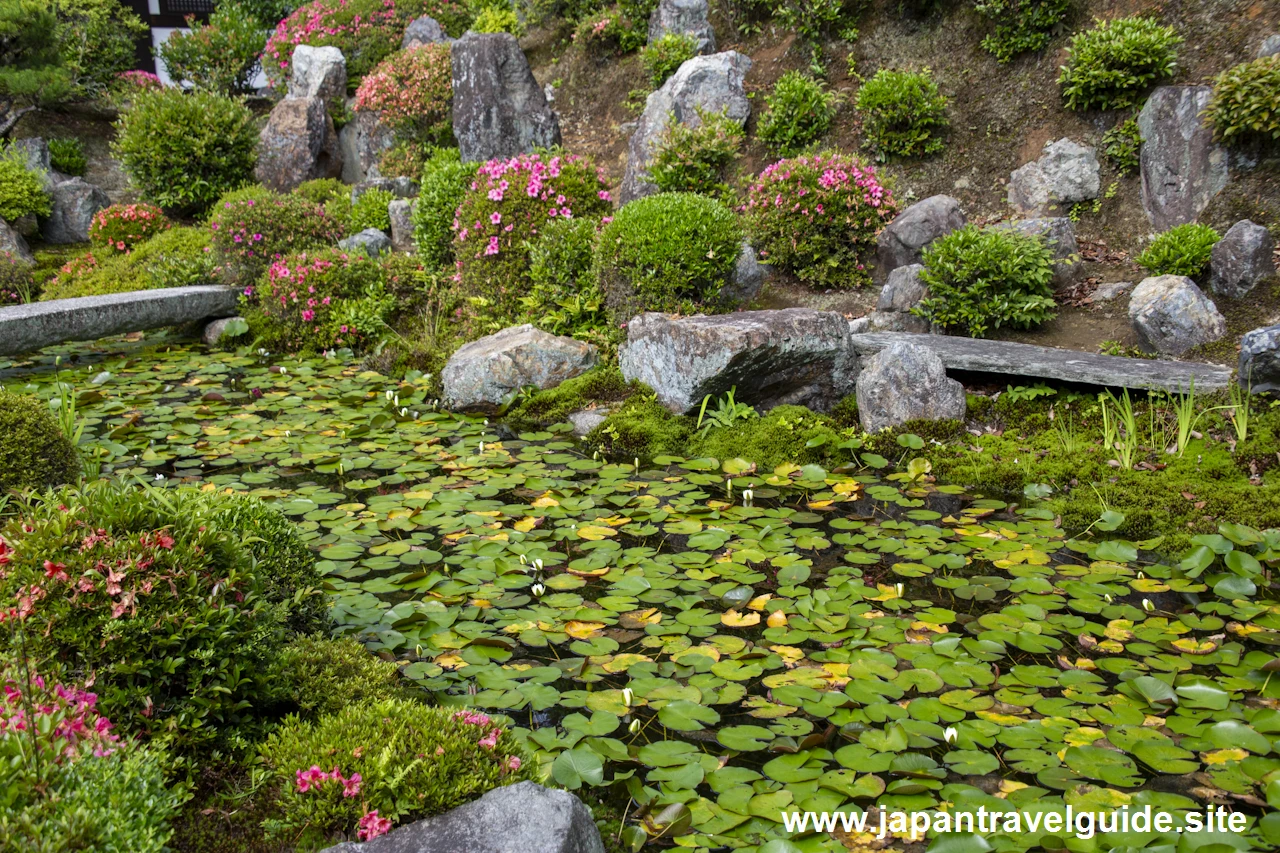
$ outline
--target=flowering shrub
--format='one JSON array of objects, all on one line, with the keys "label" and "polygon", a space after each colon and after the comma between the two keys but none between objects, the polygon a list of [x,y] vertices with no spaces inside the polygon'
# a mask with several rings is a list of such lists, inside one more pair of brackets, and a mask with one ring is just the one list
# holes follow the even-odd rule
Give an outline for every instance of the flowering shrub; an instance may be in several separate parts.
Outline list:
[{"label": "flowering shrub", "polygon": [[527,242],[534,238],[543,224],[563,218],[600,216],[611,208],[611,199],[602,173],[589,160],[573,155],[544,156],[523,154],[507,160],[493,160],[481,166],[458,207],[453,226],[458,280],[466,297],[484,299],[486,312],[495,319],[514,317],[529,266]]},{"label": "flowering shrub", "polygon": [[116,204],[99,210],[92,219],[89,230],[90,243],[98,248],[107,250],[108,254],[115,252],[128,253],[136,245],[173,226],[160,208],[146,203]]},{"label": "flowering shrub", "polygon": [[360,111],[375,111],[380,113],[381,120],[402,140],[427,145],[447,143],[452,137],[452,69],[449,44],[431,44],[393,54],[379,64],[360,84],[356,94],[355,110]]},{"label": "flowering shrub", "polygon": [[268,738],[260,750],[276,790],[275,814],[263,824],[270,836],[287,837],[300,847],[343,831],[365,841],[389,831],[394,825],[436,815],[468,802],[496,787],[530,779],[528,760],[505,720],[469,710],[428,707],[405,699],[357,703],[310,723],[291,718]]},{"label": "flowering shrub", "polygon": [[694,36],[684,33],[667,33],[656,41],[645,46],[640,53],[642,63],[654,89],[661,87],[669,77],[675,73],[684,62],[697,55],[698,49],[698,41]]},{"label": "flowering shrub", "polygon": [[647,17],[633,19],[617,9],[583,17],[577,24],[571,40],[593,59],[602,60],[620,53],[626,53],[644,46],[647,40]]},{"label": "flowering shrub", "polygon": [[114,252],[100,263],[92,253],[77,257],[66,263],[45,287],[42,299],[57,299],[154,289],[208,284],[216,280],[217,271],[210,245],[208,229],[196,227],[170,228],[139,244],[127,253]]},{"label": "flowering shrub", "polygon": [[861,165],[856,159],[836,152],[780,161],[766,168],[749,187],[748,201],[744,208],[752,241],[765,263],[789,272],[808,284],[819,286],[861,286],[871,281],[863,259],[873,250],[878,230],[892,219],[897,209],[891,193],[881,182],[873,168]]},{"label": "flowering shrub", "polygon": [[259,69],[259,58],[267,40],[259,19],[248,9],[235,2],[218,3],[207,23],[201,23],[192,16],[187,17],[188,31],[177,30],[159,46],[156,52],[173,80],[190,82],[194,87],[224,94],[243,94],[252,91],[252,82]]},{"label": "flowering shrub", "polygon": [[380,265],[363,253],[351,254],[335,249],[285,255],[272,263],[259,283],[244,290],[246,303],[254,309],[247,318],[254,333],[275,348],[292,351],[317,348],[348,347],[357,349],[378,339],[383,318],[392,306],[385,290],[385,277]]},{"label": "flowering shrub", "polygon": [[224,279],[231,283],[252,284],[276,258],[286,254],[335,244],[343,235],[341,227],[328,215],[323,207],[310,201],[303,195],[274,193],[261,187],[254,187],[223,197],[214,207],[209,223],[213,251]]},{"label": "flowering shrub", "polygon": [[740,156],[740,149],[745,135],[741,125],[723,114],[705,113],[699,110],[700,123],[695,127],[671,119],[659,137],[650,167],[650,178],[661,192],[693,192],[722,197],[732,192],[723,179],[727,167]]},{"label": "flowering shrub", "polygon": [[[0,390],[0,495],[15,490],[42,489],[73,481],[80,472],[80,460],[76,449],[57,424],[48,405],[37,397],[12,393]],[[5,558],[0,554],[0,572]]]},{"label": "flowering shrub", "polygon": [[7,251],[0,250],[0,305],[29,302],[33,300],[35,288],[32,276],[31,265],[22,259]]}]

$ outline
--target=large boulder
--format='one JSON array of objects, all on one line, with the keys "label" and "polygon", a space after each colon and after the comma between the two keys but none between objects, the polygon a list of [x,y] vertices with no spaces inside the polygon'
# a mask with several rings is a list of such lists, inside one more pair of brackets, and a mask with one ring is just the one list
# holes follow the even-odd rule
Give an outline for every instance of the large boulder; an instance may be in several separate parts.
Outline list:
[{"label": "large boulder", "polygon": [[596,364],[599,352],[595,346],[571,338],[555,336],[527,324],[509,328],[464,345],[451,356],[442,372],[444,399],[449,406],[457,410],[496,412],[508,395],[530,385],[542,390],[551,388],[588,370]]},{"label": "large boulder", "polygon": [[679,317],[651,312],[632,319],[627,326],[627,340],[619,350],[619,365],[626,380],[638,379],[653,388],[659,402],[675,413],[695,412],[707,395],[717,397],[735,388],[736,400],[764,409],[785,404],[805,405],[817,410],[827,410],[849,391],[857,363],[850,350],[848,324],[839,313],[795,308],[705,316]]},{"label": "large boulder", "polygon": [[1254,393],[1273,392],[1280,392],[1280,324],[1255,329],[1245,334],[1241,340],[1238,367],[1238,377],[1241,385],[1250,388]]},{"label": "large boulder", "polygon": [[302,183],[314,179],[339,177],[343,168],[333,124],[321,97],[286,98],[275,105],[260,135],[257,166],[254,174],[261,183],[278,192],[289,192]]},{"label": "large boulder", "polygon": [[1133,290],[1128,307],[1129,318],[1139,338],[1140,343],[1146,350],[1176,357],[1197,346],[1220,339],[1226,334],[1226,321],[1214,304],[1191,279],[1184,276],[1164,275],[1146,278]]},{"label": "large boulder", "polygon": [[39,137],[29,137],[21,139],[13,140],[10,144],[10,149],[23,159],[28,170],[36,174],[40,179],[46,191],[52,191],[55,185],[68,177],[54,171],[51,164],[51,154],[46,140]]},{"label": "large boulder", "polygon": [[1150,223],[1158,231],[1194,221],[1228,182],[1228,150],[1214,142],[1212,129],[1200,117],[1211,99],[1212,89],[1208,86],[1161,86],[1154,91],[1139,114],[1138,123],[1143,142],[1140,151],[1142,201]]},{"label": "large boulder", "polygon": [[412,252],[416,250],[415,228],[413,220],[413,215],[417,201],[399,198],[394,200],[389,204],[388,211],[391,229],[391,243],[394,250],[402,252]]},{"label": "large boulder", "polygon": [[966,219],[958,201],[954,198],[944,195],[935,195],[909,207],[895,218],[878,236],[876,275],[882,280],[898,267],[919,263],[922,259],[923,249],[934,240],[966,226]]},{"label": "large boulder", "polygon": [[383,254],[392,252],[392,240],[387,234],[377,228],[367,228],[356,234],[346,237],[338,242],[338,247],[345,251],[356,253],[363,253],[375,260]]},{"label": "large boulder", "polygon": [[1043,216],[1064,212],[1069,205],[1098,197],[1100,189],[1100,165],[1094,148],[1081,145],[1065,137],[1045,146],[1039,159],[1024,165],[1011,174],[1008,191],[1008,203],[1021,213],[1030,216]]},{"label": "large boulder", "polygon": [[401,49],[406,50],[437,43],[451,43],[455,41],[447,35],[441,25],[433,18],[429,16],[423,16],[412,21],[406,29],[402,37]]},{"label": "large boulder", "polygon": [[412,823],[366,843],[347,842],[327,849],[324,853],[604,853],[604,847],[590,810],[572,794],[561,790],[549,790],[533,782],[523,782],[493,789],[479,799],[438,816]]},{"label": "large boulder", "polygon": [[731,272],[728,280],[718,293],[718,300],[723,304],[729,306],[745,305],[755,299],[761,291],[768,277],[767,268],[759,263],[757,254],[749,242],[744,241],[734,268]]},{"label": "large boulder", "polygon": [[41,232],[45,242],[53,244],[85,243],[89,241],[89,229],[95,213],[111,204],[110,199],[102,189],[78,177],[56,184],[51,191],[51,214],[41,223]]},{"label": "large boulder", "polygon": [[656,91],[649,94],[644,111],[629,142],[627,165],[620,191],[620,200],[622,204],[657,192],[658,188],[650,180],[648,168],[659,138],[669,121],[673,120],[690,127],[698,127],[702,122],[697,112],[722,113],[740,124],[745,124],[751,113],[751,107],[742,83],[752,64],[749,58],[735,51],[728,51],[707,56],[698,56],[687,61]]},{"label": "large boulder", "polygon": [[919,419],[963,419],[966,411],[965,392],[960,383],[947,377],[942,359],[926,346],[898,340],[865,361],[856,381],[856,396],[860,421],[865,431],[872,432]]},{"label": "large boulder", "polygon": [[342,129],[339,135],[339,146],[342,164],[341,178],[347,184],[357,184],[369,178],[379,177],[377,166],[383,152],[393,147],[395,140],[393,131],[381,121],[380,112],[361,110],[354,112],[353,118]]},{"label": "large boulder", "polygon": [[318,98],[327,104],[340,103],[347,93],[347,74],[345,58],[340,49],[332,46],[318,47],[298,45],[292,55],[292,71],[288,94],[289,98]]},{"label": "large boulder", "polygon": [[561,140],[558,118],[547,102],[544,92],[538,85],[514,36],[508,33],[467,33],[452,45],[453,128],[463,162],[506,158],[559,144]]},{"label": "large boulder", "polygon": [[661,0],[650,16],[648,27],[648,42],[652,44],[668,34],[690,35],[697,39],[697,53],[702,54],[715,53],[716,45],[714,30],[708,20],[709,8],[708,0]]},{"label": "large boulder", "polygon": [[1245,219],[1234,224],[1212,250],[1210,268],[1210,289],[1216,294],[1236,298],[1246,295],[1260,282],[1276,273],[1273,255],[1275,244],[1267,228]]},{"label": "large boulder", "polygon": [[23,236],[2,219],[0,219],[0,252],[6,252],[29,263],[34,263],[34,256]]},{"label": "large boulder", "polygon": [[997,228],[1015,230],[1023,234],[1043,239],[1053,254],[1054,262],[1054,286],[1059,289],[1070,286],[1076,279],[1081,269],[1081,261],[1072,221],[1067,217],[1046,217],[998,223]]}]

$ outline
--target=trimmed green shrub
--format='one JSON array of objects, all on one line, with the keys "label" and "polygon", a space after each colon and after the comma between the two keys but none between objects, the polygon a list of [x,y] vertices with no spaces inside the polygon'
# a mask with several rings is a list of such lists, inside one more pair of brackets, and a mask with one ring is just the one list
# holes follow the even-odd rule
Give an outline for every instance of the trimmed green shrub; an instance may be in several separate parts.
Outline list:
[{"label": "trimmed green shrub", "polygon": [[251,284],[263,274],[275,258],[286,254],[333,245],[343,236],[343,230],[323,208],[296,194],[280,195],[258,185],[223,197],[214,205],[209,221],[213,253],[224,281],[231,284]]},{"label": "trimmed green shrub", "polygon": [[575,218],[556,221],[544,227],[530,246],[530,280],[532,285],[528,295],[522,298],[523,320],[551,333],[580,339],[596,344],[607,359],[615,352],[622,336],[617,323],[610,321],[592,266],[601,225],[597,219]]},{"label": "trimmed green shrub", "polygon": [[519,37],[524,34],[524,29],[514,8],[510,5],[491,3],[483,7],[475,17],[469,29],[478,33],[509,33]]},{"label": "trimmed green shrub", "polygon": [[266,32],[254,12],[236,2],[219,2],[206,24],[192,18],[189,31],[177,30],[156,49],[157,56],[164,62],[171,80],[190,82],[195,88],[226,95],[244,94],[253,91],[252,81],[260,69],[259,60],[266,43]]},{"label": "trimmed green shrub", "polygon": [[58,425],[48,405],[39,398],[0,390],[0,495],[15,490],[45,489],[75,481],[80,473],[80,461],[77,450]]},{"label": "trimmed green shrub", "polygon": [[882,69],[860,88],[855,104],[861,116],[865,145],[875,152],[877,159],[883,162],[893,157],[920,157],[940,151],[944,145],[943,136],[949,125],[946,113],[947,99],[941,95],[928,69],[918,72],[893,71]]},{"label": "trimmed green shrub", "polygon": [[292,718],[271,734],[260,750],[275,792],[274,816],[263,823],[268,835],[304,847],[342,832],[366,840],[382,834],[394,826],[442,813],[476,798],[494,788],[532,778],[528,758],[506,720],[466,709],[430,707],[404,699],[357,703],[310,723]]},{"label": "trimmed green shrub", "polygon": [[58,21],[57,36],[65,67],[71,75],[75,94],[84,97],[96,97],[105,94],[121,73],[134,68],[136,61],[136,40],[149,34],[148,27],[126,5],[116,0],[52,0]]},{"label": "trimmed green shrub", "polygon": [[739,156],[745,134],[740,124],[723,114],[699,112],[698,126],[691,126],[671,119],[659,137],[650,165],[650,178],[661,192],[692,192],[721,197],[728,196],[732,189],[724,182],[725,171]]},{"label": "trimmed green shrub", "polygon": [[0,95],[13,99],[16,105],[55,104],[73,93],[70,70],[65,66],[57,38],[58,21],[51,4],[43,0],[0,0],[0,57]]},{"label": "trimmed green shrub", "polygon": [[107,257],[100,264],[93,254],[82,255],[65,265],[45,287],[41,299],[46,300],[127,292],[139,290],[200,285],[213,283],[217,274],[207,229],[196,227],[180,227],[167,230],[138,245],[128,253]]},{"label": "trimmed green shrub", "polygon": [[774,7],[773,14],[785,28],[795,31],[799,37],[811,46],[815,47],[832,34],[838,34],[845,42],[857,39],[857,30],[848,19],[864,5],[854,0],[786,0]]},{"label": "trimmed green shrub", "polygon": [[766,108],[755,133],[772,150],[783,156],[792,156],[818,140],[828,132],[834,119],[838,103],[838,95],[826,90],[822,82],[793,70],[781,75],[771,93],[765,98]]},{"label": "trimmed green shrub", "polygon": [[1222,237],[1214,228],[1196,223],[1188,223],[1171,228],[1157,236],[1144,251],[1134,259],[1153,276],[1166,275],[1175,275],[1195,278],[1203,272],[1210,262],[1213,247]]},{"label": "trimmed green shrub", "polygon": [[1132,117],[1116,125],[1105,133],[1102,140],[1104,153],[1110,163],[1114,166],[1121,177],[1138,171],[1140,164],[1139,156],[1142,139],[1136,118]]},{"label": "trimmed green shrub", "polygon": [[8,251],[0,250],[0,306],[15,303],[27,303],[32,301],[37,291],[32,272],[32,265]]},{"label": "trimmed green shrub", "polygon": [[1211,100],[1205,112],[1206,119],[1214,128],[1216,138],[1226,142],[1235,142],[1253,139],[1272,142],[1280,141],[1280,55],[1274,55],[1238,65],[1225,71],[1216,78]]},{"label": "trimmed green shrub", "polygon": [[204,211],[220,196],[251,181],[258,135],[250,110],[240,101],[207,92],[185,93],[177,88],[135,93],[132,107],[123,113],[117,123],[117,136],[111,150],[143,197],[179,215],[191,215]]},{"label": "trimmed green shrub", "polygon": [[399,140],[418,146],[442,145],[452,141],[452,75],[451,52],[448,44],[433,44],[391,54],[374,68],[361,82],[356,93],[355,110],[377,112],[382,123],[391,129]]},{"label": "trimmed green shrub", "polygon": [[685,306],[712,304],[735,266],[744,235],[734,211],[714,199],[690,193],[661,193],[625,204],[604,228],[598,241],[594,263],[596,277],[612,315],[624,321],[644,311],[675,311]]},{"label": "trimmed green shrub", "polygon": [[89,241],[96,249],[103,250],[107,256],[113,253],[128,253],[137,245],[172,227],[171,223],[160,208],[146,203],[131,204],[115,204],[99,210],[93,217],[89,229]]},{"label": "trimmed green shrub", "polygon": [[960,330],[974,337],[981,337],[991,330],[1006,326],[1027,329],[1055,317],[1057,307],[1052,297],[1053,254],[1042,239],[1012,230],[983,229],[971,224],[936,240],[924,250],[922,280],[930,294],[912,312],[946,328]]},{"label": "trimmed green shrub", "polygon": [[676,72],[683,63],[697,55],[699,41],[693,36],[686,33],[667,33],[657,40],[645,46],[640,53],[641,61],[654,89],[660,88],[670,76]]},{"label": "trimmed green shrub", "polygon": [[1107,109],[1136,105],[1150,85],[1172,76],[1176,65],[1176,49],[1182,40],[1171,27],[1162,25],[1150,18],[1133,17],[1097,22],[1094,28],[1074,35],[1068,50],[1069,56],[1059,78],[1065,105],[1072,110]]},{"label": "trimmed green shrub", "polygon": [[28,215],[47,216],[51,211],[51,199],[44,189],[40,177],[27,168],[25,157],[15,150],[7,149],[0,153],[0,218],[10,222]]},{"label": "trimmed green shrub", "polygon": [[375,228],[389,234],[391,226],[389,212],[389,205],[396,197],[391,191],[377,188],[371,188],[362,193],[351,207],[348,230],[354,233],[370,228]]},{"label": "trimmed green shrub", "polygon": [[335,198],[344,196],[349,198],[351,188],[340,180],[335,178],[322,178],[304,182],[294,189],[293,193],[301,196],[314,204],[324,205]]},{"label": "trimmed green shrub", "polygon": [[275,663],[275,682],[278,695],[295,704],[304,720],[339,713],[345,707],[367,701],[378,701],[400,698],[410,698],[412,692],[404,686],[398,666],[393,662],[385,661],[370,653],[363,644],[353,638],[333,639],[321,634],[295,637],[282,648]]},{"label": "trimmed green shrub", "polygon": [[50,138],[47,143],[50,153],[51,165],[54,170],[67,175],[78,176],[84,176],[87,166],[87,161],[81,141],[75,138]]},{"label": "trimmed green shrub", "polygon": [[975,11],[993,23],[993,30],[981,42],[982,48],[993,55],[1000,63],[1008,63],[1020,54],[1040,50],[1046,47],[1055,33],[1061,30],[1071,7],[1071,0],[977,0],[974,5]]},{"label": "trimmed green shrub", "polygon": [[424,163],[421,173],[419,197],[413,213],[416,248],[419,257],[427,268],[436,268],[452,263],[454,259],[453,243],[456,212],[476,174],[476,164],[462,164],[458,149],[444,148],[435,151]]}]

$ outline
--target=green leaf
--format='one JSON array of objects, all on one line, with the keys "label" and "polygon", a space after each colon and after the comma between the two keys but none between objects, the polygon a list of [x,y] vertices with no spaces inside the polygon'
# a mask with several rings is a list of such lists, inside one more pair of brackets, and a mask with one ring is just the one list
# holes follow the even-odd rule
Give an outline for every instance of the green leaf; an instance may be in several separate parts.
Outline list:
[{"label": "green leaf", "polygon": [[604,776],[602,760],[589,748],[582,747],[563,752],[553,761],[552,774],[557,783],[571,790],[576,790],[584,785],[595,786],[602,784]]},{"label": "green leaf", "polygon": [[667,728],[677,731],[700,731],[708,725],[713,725],[719,722],[720,716],[714,709],[688,700],[678,699],[668,703],[658,711],[659,722]]}]

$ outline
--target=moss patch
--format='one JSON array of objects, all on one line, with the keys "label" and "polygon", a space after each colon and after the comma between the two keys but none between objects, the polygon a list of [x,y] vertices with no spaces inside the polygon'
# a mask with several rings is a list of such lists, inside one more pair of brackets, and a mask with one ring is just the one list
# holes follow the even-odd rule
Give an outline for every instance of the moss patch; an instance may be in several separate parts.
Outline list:
[{"label": "moss patch", "polygon": [[644,386],[637,382],[627,383],[617,366],[603,366],[566,381],[551,389],[537,392],[530,397],[519,400],[507,413],[507,418],[516,423],[552,424],[565,421],[572,412],[592,408],[601,403],[617,403],[646,390]]}]

